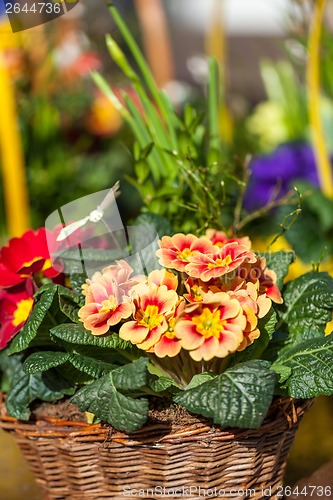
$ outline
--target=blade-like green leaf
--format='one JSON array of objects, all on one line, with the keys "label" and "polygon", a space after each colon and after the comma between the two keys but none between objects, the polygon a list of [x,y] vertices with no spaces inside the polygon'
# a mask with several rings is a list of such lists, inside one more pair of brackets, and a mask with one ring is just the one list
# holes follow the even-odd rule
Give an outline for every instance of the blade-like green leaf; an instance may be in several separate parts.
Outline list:
[{"label": "blade-like green leaf", "polygon": [[[284,376],[281,381],[285,381],[283,387],[287,387],[291,397],[298,398],[310,398],[322,395],[331,395],[333,392],[333,336],[331,335],[325,338],[314,338],[306,341],[284,352],[282,355],[271,368]],[[286,379],[287,373],[286,369],[290,369],[290,376]]]},{"label": "blade-like green leaf", "polygon": [[331,320],[333,305],[333,278],[326,273],[312,271],[289,283],[286,287],[284,295],[284,299],[286,310],[282,317],[283,321],[288,325],[289,331],[293,338],[295,344],[307,339],[324,335],[324,330],[327,322]]},{"label": "blade-like green leaf", "polygon": [[104,376],[82,389],[71,398],[71,402],[78,405],[80,411],[88,411],[92,413],[102,420],[109,423],[118,429],[127,432],[132,432],[142,427],[147,418],[148,412],[148,401],[145,399],[135,399],[119,392],[118,389],[135,390],[145,386],[147,382],[147,360],[142,359],[119,368]]},{"label": "blade-like green leaf", "polygon": [[27,358],[23,364],[23,369],[25,373],[30,374],[46,371],[50,369],[63,364],[69,359],[70,355],[69,353],[60,352],[52,351],[43,351],[39,352],[36,352],[32,354]]},{"label": "blade-like green leaf", "polygon": [[39,328],[41,325],[51,306],[55,296],[57,289],[56,285],[51,288],[47,288],[44,292],[40,297],[39,301],[35,305],[31,314],[27,322],[24,326],[20,333],[14,338],[8,350],[8,354],[12,354],[20,352],[26,349],[32,341],[36,336]]},{"label": "blade-like green leaf", "polygon": [[229,369],[215,378],[189,390],[185,390],[174,397],[175,402],[181,404],[189,411],[213,418],[215,424],[248,428],[256,428],[260,426],[267,412],[272,400],[275,385],[276,375],[269,369],[270,363],[260,360],[252,360]]},{"label": "blade-like green leaf", "polygon": [[89,345],[98,347],[113,348],[126,349],[130,343],[119,338],[119,336],[116,332],[106,336],[101,337],[92,335],[89,331],[85,330],[84,327],[78,324],[70,324],[63,324],[55,327],[51,329],[51,334],[56,337],[66,342],[74,344]]}]

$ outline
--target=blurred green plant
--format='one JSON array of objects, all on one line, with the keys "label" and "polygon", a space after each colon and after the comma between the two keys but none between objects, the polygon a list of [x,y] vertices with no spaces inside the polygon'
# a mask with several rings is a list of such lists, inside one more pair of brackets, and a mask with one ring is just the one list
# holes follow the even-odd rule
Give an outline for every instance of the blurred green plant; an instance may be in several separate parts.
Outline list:
[{"label": "blurred green plant", "polygon": [[113,18],[129,48],[141,74],[134,70],[124,53],[109,34],[106,40],[108,49],[112,58],[131,82],[139,98],[140,106],[124,91],[123,102],[116,96],[102,75],[93,71],[93,80],[99,88],[117,108],[131,129],[136,140],[133,150],[135,177],[128,177],[129,181],[137,188],[144,204],[144,210],[163,216],[172,221],[175,230],[200,233],[205,228],[211,225],[223,229],[230,226],[235,198],[236,194],[243,183],[240,176],[235,175],[234,166],[226,162],[219,130],[219,118],[218,111],[220,107],[219,73],[218,64],[213,57],[209,62],[209,81],[207,103],[208,116],[199,112],[190,104],[186,104],[181,117],[174,108],[166,94],[157,88],[150,70],[136,42],[115,7],[111,5],[109,9]]}]

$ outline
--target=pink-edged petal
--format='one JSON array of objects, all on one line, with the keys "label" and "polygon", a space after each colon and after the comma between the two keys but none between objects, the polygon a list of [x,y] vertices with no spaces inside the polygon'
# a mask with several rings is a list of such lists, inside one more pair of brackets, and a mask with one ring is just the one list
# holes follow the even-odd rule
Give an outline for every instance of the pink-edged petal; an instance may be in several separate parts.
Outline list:
[{"label": "pink-edged petal", "polygon": [[258,318],[262,318],[270,311],[272,304],[272,302],[270,298],[265,295],[267,294],[263,294],[259,296],[257,300],[258,310],[259,308],[258,314]]},{"label": "pink-edged petal", "polygon": [[111,312],[111,315],[107,322],[109,326],[113,326],[119,323],[122,319],[126,319],[131,316],[134,312],[134,305],[131,303],[123,303],[117,307],[115,311]]},{"label": "pink-edged petal", "polygon": [[164,269],[160,270],[155,270],[149,273],[148,280],[149,283],[153,283],[157,286],[165,285],[169,290],[177,290],[178,284],[178,280],[177,276],[173,273]]},{"label": "pink-edged petal", "polygon": [[278,287],[274,284],[266,289],[266,295],[274,302],[279,304],[283,303],[283,299],[281,295],[281,293]]},{"label": "pink-edged petal", "polygon": [[242,331],[230,333],[225,331],[220,335],[219,344],[218,348],[216,352],[216,356],[220,358],[226,357],[227,355],[236,351],[240,345],[243,339],[243,335]]},{"label": "pink-edged petal", "polygon": [[100,308],[98,303],[91,302],[87,304],[86,304],[82,307],[80,309],[78,313],[79,318],[84,319],[85,319],[89,316],[94,314],[98,314]]},{"label": "pink-edged petal", "polygon": [[219,342],[217,338],[213,336],[205,340],[205,342],[197,349],[190,351],[190,355],[193,360],[198,361],[205,360],[203,361],[208,361],[215,357],[216,356],[216,352],[219,346]]},{"label": "pink-edged petal", "polygon": [[175,328],[175,332],[177,336],[181,341],[181,344],[184,349],[189,350],[195,349],[202,345],[205,339],[201,334],[197,332],[196,325],[188,320],[181,320],[176,323]]},{"label": "pink-edged petal", "polygon": [[198,241],[198,237],[190,233],[188,234],[177,233],[171,237],[173,245],[174,246],[180,251],[182,251],[188,248],[191,248],[194,242]]},{"label": "pink-edged petal", "polygon": [[180,340],[176,338],[177,337],[171,338],[167,337],[167,335],[162,335],[161,339],[159,341],[155,346],[154,349],[154,353],[160,358],[167,357],[165,356],[171,357],[173,357],[180,353],[181,348],[181,345]]},{"label": "pink-edged petal", "polygon": [[142,343],[146,338],[149,333],[149,328],[145,326],[140,325],[135,321],[131,321],[124,323],[121,327],[119,331],[119,337],[124,340],[130,341],[135,344]]},{"label": "pink-edged petal", "polygon": [[148,350],[154,346],[160,339],[162,334],[166,331],[167,327],[167,325],[165,321],[163,324],[149,331],[149,332],[144,341],[136,344],[138,348],[142,349],[143,350]]}]

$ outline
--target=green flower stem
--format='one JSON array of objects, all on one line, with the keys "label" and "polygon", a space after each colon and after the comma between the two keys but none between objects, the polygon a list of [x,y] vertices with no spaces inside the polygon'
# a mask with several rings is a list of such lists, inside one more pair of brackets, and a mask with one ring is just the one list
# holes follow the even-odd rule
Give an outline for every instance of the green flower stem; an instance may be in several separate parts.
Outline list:
[{"label": "green flower stem", "polygon": [[[134,121],[135,130],[132,126],[132,129],[141,148],[143,149],[149,144],[153,142],[153,139],[148,130],[146,125],[143,120],[136,106],[128,95],[125,96],[125,101]],[[154,147],[151,152],[151,154],[147,156],[147,161],[150,167],[150,170],[155,181],[159,183],[163,169],[163,162],[159,153],[156,147]]]},{"label": "green flower stem", "polygon": [[92,79],[97,87],[101,90],[119,112],[125,121],[131,124],[132,119],[127,109],[123,106],[101,74],[96,71],[92,71],[91,74]]},{"label": "green flower stem", "polygon": [[115,6],[111,4],[109,6],[109,10],[113,18],[124,38],[132,54],[138,65],[146,83],[161,113],[169,131],[171,143],[173,148],[177,149],[177,140],[176,133],[169,119],[169,111],[165,105],[165,100],[161,96],[159,89],[158,89],[148,65],[145,60],[142,53],[133,37]]},{"label": "green flower stem", "polygon": [[217,164],[221,163],[221,148],[219,124],[220,99],[219,82],[219,66],[217,60],[212,57],[209,60],[208,96],[209,129],[208,165]]},{"label": "green flower stem", "polygon": [[[110,54],[115,63],[119,66],[122,71],[132,82],[143,106],[145,110],[146,118],[146,123],[142,123],[144,128],[148,128],[155,145],[164,148],[170,147],[170,138],[167,133],[155,108],[142,85],[139,77],[130,65],[125,55],[113,38],[109,34],[106,37],[106,44]],[[160,168],[155,170],[155,175],[157,170],[161,172],[167,171],[168,178],[169,176],[175,177],[176,171],[174,164],[169,156],[163,155],[159,152],[160,159],[159,157]],[[142,121],[139,113],[136,114],[139,115],[139,120]],[[155,155],[154,164],[156,163],[156,153]],[[132,116],[133,114],[133,103],[132,110]],[[138,121],[137,117],[133,117]]]}]

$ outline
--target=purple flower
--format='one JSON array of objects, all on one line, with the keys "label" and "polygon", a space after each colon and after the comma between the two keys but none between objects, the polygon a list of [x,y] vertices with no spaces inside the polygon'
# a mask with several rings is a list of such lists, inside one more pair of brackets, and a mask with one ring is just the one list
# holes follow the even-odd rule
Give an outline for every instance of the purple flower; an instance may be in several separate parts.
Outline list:
[{"label": "purple flower", "polygon": [[280,197],[287,193],[296,180],[304,180],[315,186],[319,186],[319,182],[313,148],[309,145],[300,143],[290,143],[281,145],[272,153],[268,155],[254,158],[249,167],[252,172],[244,199],[244,206],[246,210],[250,211],[263,206],[269,201],[277,186],[281,186],[278,197]]}]

